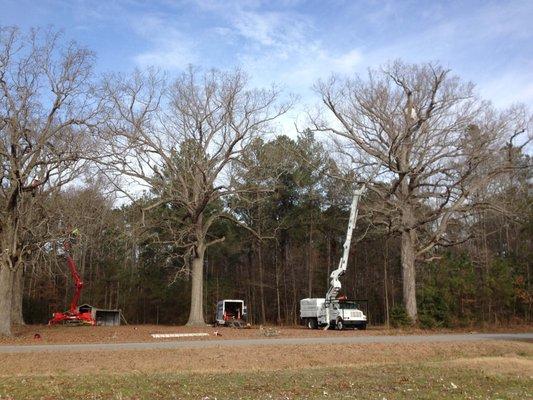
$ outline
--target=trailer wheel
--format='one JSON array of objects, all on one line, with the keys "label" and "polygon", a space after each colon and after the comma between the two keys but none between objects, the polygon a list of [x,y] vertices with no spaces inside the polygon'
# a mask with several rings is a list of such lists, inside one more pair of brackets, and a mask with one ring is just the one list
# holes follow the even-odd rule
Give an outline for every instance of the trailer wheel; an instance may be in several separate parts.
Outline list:
[{"label": "trailer wheel", "polygon": [[343,330],[344,328],[343,320],[339,318],[336,323],[336,329],[339,330]]},{"label": "trailer wheel", "polygon": [[318,327],[318,323],[316,319],[314,318],[308,318],[307,321],[307,325],[308,329],[317,329]]}]

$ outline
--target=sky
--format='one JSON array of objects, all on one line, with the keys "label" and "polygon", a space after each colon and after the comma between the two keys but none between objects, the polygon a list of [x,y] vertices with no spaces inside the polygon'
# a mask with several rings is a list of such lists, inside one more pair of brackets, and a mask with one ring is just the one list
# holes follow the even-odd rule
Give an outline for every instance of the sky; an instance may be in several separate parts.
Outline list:
[{"label": "sky", "polygon": [[17,25],[22,28],[53,26],[63,31],[66,38],[75,40],[97,52],[97,72],[130,71],[137,67],[155,66],[176,75],[190,64],[205,68],[231,69],[237,66],[248,73],[254,86],[263,87],[275,83],[301,99],[301,107],[310,106],[318,100],[311,89],[314,82],[333,73],[348,75],[364,74],[368,68],[376,68],[391,60],[400,58],[407,62],[438,61],[464,79],[475,83],[481,96],[503,108],[518,102],[533,105],[533,0],[499,1],[465,1],[313,0],[249,1],[217,0],[109,0],[95,1],[73,0],[0,0],[0,25]]}]

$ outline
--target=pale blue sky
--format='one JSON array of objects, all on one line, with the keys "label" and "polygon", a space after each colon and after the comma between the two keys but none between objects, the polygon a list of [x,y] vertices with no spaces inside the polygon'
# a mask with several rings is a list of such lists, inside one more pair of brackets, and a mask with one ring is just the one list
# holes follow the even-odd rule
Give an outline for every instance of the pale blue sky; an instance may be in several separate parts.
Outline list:
[{"label": "pale blue sky", "polygon": [[70,0],[0,0],[0,25],[17,25],[23,28],[52,25],[64,31],[66,37],[88,46],[97,52],[97,71],[130,70],[137,66],[156,65],[172,73],[178,72],[190,63],[204,67],[230,68],[238,65],[250,74],[255,85],[266,85],[274,81],[302,98],[302,102],[310,104],[315,101],[310,88],[317,79],[326,77],[333,72],[347,74],[360,73],[396,58],[411,62],[438,60],[464,78],[475,82],[482,96],[503,107],[516,102],[533,103],[533,0],[499,1],[407,1],[370,0],[350,1],[335,0],[309,1],[290,0],[278,1],[185,0],[181,1],[159,0],[148,1],[132,0],[98,1]]}]

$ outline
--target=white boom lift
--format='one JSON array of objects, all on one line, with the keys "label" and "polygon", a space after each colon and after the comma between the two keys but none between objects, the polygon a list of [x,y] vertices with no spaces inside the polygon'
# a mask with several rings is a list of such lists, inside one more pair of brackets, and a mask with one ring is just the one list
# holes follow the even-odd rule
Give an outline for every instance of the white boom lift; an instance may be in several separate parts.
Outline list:
[{"label": "white boom lift", "polygon": [[332,323],[337,329],[341,330],[345,327],[355,327],[359,329],[366,329],[367,322],[367,318],[359,308],[356,303],[352,301],[336,299],[342,287],[340,279],[346,272],[352,236],[356,224],[358,213],[358,202],[365,190],[365,184],[360,188],[355,190],[351,206],[346,238],[343,248],[343,254],[340,260],[338,268],[330,274],[330,286],[325,298],[310,298],[302,299],[300,303],[300,316],[309,328],[316,329],[320,326],[327,330]]}]

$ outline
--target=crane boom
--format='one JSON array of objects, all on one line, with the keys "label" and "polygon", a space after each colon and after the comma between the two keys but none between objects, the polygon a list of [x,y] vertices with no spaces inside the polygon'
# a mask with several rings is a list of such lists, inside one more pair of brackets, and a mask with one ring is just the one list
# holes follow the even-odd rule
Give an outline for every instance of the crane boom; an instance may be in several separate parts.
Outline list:
[{"label": "crane boom", "polygon": [[66,255],[67,264],[71,273],[72,278],[74,282],[75,292],[70,304],[69,312],[74,313],[78,310],[78,303],[81,296],[81,292],[83,288],[83,282],[78,272],[74,261],[72,257],[68,251]]},{"label": "crane boom", "polygon": [[95,325],[96,322],[92,316],[91,312],[80,312],[78,308],[78,302],[80,298],[83,287],[83,282],[77,270],[75,262],[70,253],[71,251],[71,243],[70,239],[65,239],[62,244],[63,246],[62,253],[65,257],[73,280],[74,281],[75,291],[74,295],[71,301],[69,310],[64,312],[59,312],[53,313],[52,319],[49,321],[49,325],[64,323],[71,324],[80,324]]},{"label": "crane boom", "polygon": [[343,246],[343,254],[341,259],[340,259],[338,268],[331,273],[330,276],[331,280],[329,289],[326,295],[324,304],[326,311],[328,324],[324,329],[329,329],[329,305],[332,300],[335,300],[342,286],[339,278],[346,272],[353,231],[356,224],[358,213],[358,202],[365,190],[365,184],[361,188],[354,190],[353,199],[351,204],[349,221],[346,236],[345,242]]}]

